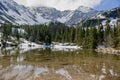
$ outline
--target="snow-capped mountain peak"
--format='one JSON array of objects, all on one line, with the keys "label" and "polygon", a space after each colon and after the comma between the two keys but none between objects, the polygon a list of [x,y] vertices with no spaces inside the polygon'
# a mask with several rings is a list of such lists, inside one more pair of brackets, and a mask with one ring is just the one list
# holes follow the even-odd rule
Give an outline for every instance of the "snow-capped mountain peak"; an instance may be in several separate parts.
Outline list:
[{"label": "snow-capped mountain peak", "polygon": [[99,12],[97,11],[96,11],[90,8],[81,6],[77,9],[76,10],[72,10],[60,11],[54,8],[46,7],[42,6],[38,7],[26,7],[22,5],[17,4],[17,3],[12,0],[0,0],[0,22],[8,22],[16,24],[27,24],[31,25],[36,24],[42,24],[47,23],[52,21],[56,21],[67,24],[67,25],[71,25],[76,24],[80,22],[84,19],[88,19],[94,16]]}]

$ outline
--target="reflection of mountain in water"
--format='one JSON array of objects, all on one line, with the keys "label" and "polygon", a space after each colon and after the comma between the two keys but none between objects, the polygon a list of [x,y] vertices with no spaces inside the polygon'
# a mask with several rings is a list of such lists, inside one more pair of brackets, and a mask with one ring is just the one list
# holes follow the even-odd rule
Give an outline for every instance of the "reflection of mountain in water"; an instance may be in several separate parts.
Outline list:
[{"label": "reflection of mountain in water", "polygon": [[119,63],[120,61],[120,56],[111,55],[107,55],[97,54],[93,52],[89,51],[66,51],[68,52],[60,51],[42,50],[38,49],[38,50],[29,51],[25,53],[19,53],[19,51],[17,48],[16,51],[11,51],[13,52],[8,51],[4,52],[2,50],[1,54],[3,55],[5,55],[0,57],[0,80],[43,80],[41,79],[48,80],[96,80],[109,79],[107,80],[114,79],[119,80],[120,74],[119,70],[120,72],[119,64],[116,63],[117,62]]},{"label": "reflection of mountain in water", "polygon": [[[114,69],[108,69],[108,73],[104,73],[102,70],[104,69],[102,67],[101,72],[102,73],[96,74],[97,73],[92,73],[88,71],[87,72],[79,66],[71,65],[73,66],[64,66],[63,68],[59,68],[55,69],[54,67],[50,67],[50,68],[46,66],[42,67],[38,67],[37,65],[31,66],[33,65],[24,65],[20,64],[22,65],[12,65],[5,67],[7,68],[2,68],[2,65],[0,65],[0,77],[1,75],[0,79],[5,80],[13,80],[11,79],[20,80],[43,80],[41,79],[50,80],[65,80],[63,79],[68,80],[101,80],[105,78],[107,76],[105,75],[109,73],[111,77],[116,76],[118,76],[117,73],[114,72]],[[106,67],[104,70],[106,71]]]}]

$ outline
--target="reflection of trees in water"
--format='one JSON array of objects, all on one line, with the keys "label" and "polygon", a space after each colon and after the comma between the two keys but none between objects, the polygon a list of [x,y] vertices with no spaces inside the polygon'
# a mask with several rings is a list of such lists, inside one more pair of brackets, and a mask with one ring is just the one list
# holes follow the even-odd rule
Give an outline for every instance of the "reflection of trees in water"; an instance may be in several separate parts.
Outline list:
[{"label": "reflection of trees in water", "polygon": [[17,55],[18,52],[19,54],[19,48],[11,47],[2,48],[4,47],[1,48],[1,53],[5,56]]},{"label": "reflection of trees in water", "polygon": [[[12,53],[9,51],[3,51],[6,56],[0,57],[0,65],[2,65],[2,67],[0,70],[0,77],[1,75],[3,79],[8,76],[4,76],[6,75],[10,75],[7,77],[16,78],[20,77],[23,79],[32,78],[37,76],[38,79],[51,79],[53,80],[58,79],[64,80],[62,79],[71,80],[93,80],[98,80],[103,77],[106,80],[111,80],[109,79],[115,80],[119,80],[120,70],[120,64],[117,63],[120,63],[120,56],[110,55],[106,55],[94,53],[93,51],[72,51],[73,52],[66,51],[68,52],[62,51],[52,51],[48,49],[49,50],[41,50],[41,49],[25,52],[27,53],[19,53],[19,49],[14,49],[14,53]],[[65,77],[66,76],[68,77]]]}]

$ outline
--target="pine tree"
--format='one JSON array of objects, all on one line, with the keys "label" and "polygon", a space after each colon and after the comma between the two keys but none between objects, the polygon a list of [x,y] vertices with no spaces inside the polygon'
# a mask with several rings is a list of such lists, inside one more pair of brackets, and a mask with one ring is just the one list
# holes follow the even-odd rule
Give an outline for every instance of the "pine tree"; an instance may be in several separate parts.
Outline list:
[{"label": "pine tree", "polygon": [[106,47],[107,46],[111,46],[109,45],[110,43],[111,36],[110,33],[111,28],[109,24],[109,20],[107,20],[106,25],[106,27],[104,33],[104,39]]},{"label": "pine tree", "polygon": [[98,28],[97,35],[98,33],[98,44],[100,44],[101,45],[104,40],[104,33],[103,26],[101,24]]},{"label": "pine tree", "polygon": [[89,32],[89,37],[88,35],[89,39],[89,44],[88,42],[89,46],[87,46],[91,49],[92,49],[96,48],[97,44],[96,42],[97,38],[97,34],[96,36],[97,33],[95,27],[94,28],[91,24]]},{"label": "pine tree", "polygon": [[116,38],[115,36],[116,40],[116,47],[119,48],[120,48],[120,25],[117,25],[119,26],[115,28],[117,28],[116,31]]},{"label": "pine tree", "polygon": [[88,43],[89,45],[89,40],[88,35],[89,37],[89,31],[88,26],[85,30],[85,38],[84,36],[82,45],[84,49],[88,49],[89,47]]}]

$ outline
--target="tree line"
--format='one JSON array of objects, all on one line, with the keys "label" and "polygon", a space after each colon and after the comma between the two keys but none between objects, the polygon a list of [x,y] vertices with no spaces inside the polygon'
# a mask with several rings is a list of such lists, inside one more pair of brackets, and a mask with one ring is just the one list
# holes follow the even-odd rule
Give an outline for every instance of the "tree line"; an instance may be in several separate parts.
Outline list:
[{"label": "tree line", "polygon": [[[89,27],[85,27],[81,25],[82,26],[73,26],[69,27],[61,23],[55,22],[54,23],[50,23],[46,25],[45,24],[41,25],[23,25],[17,26],[10,24],[3,24],[1,27],[1,31],[3,34],[3,40],[7,40],[6,41],[10,38],[8,37],[11,36],[18,38],[16,39],[19,40],[19,38],[25,38],[27,40],[38,43],[42,43],[51,44],[52,42],[69,43],[76,43],[74,44],[79,45],[86,49],[91,49],[95,48],[99,45],[104,45],[108,47],[120,48],[120,26],[118,25],[119,26],[110,27],[109,23],[106,23],[106,26],[102,26],[101,23],[99,26],[95,27],[95,26],[91,24]],[[27,32],[26,33],[21,35],[17,29],[19,28],[23,29]],[[15,28],[14,33],[12,28]]]}]

